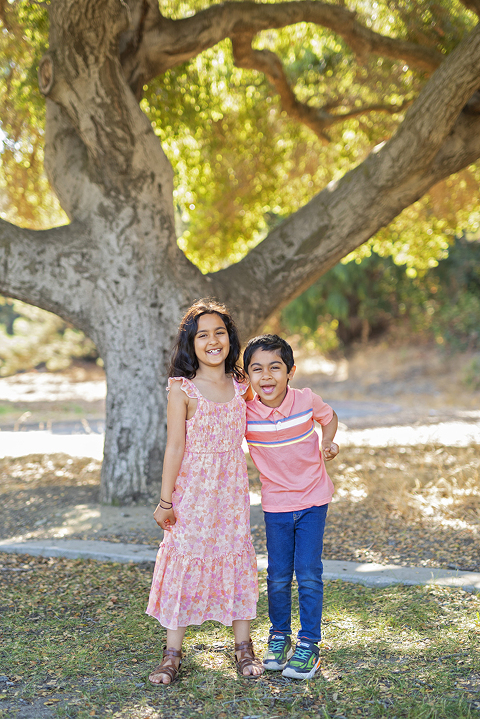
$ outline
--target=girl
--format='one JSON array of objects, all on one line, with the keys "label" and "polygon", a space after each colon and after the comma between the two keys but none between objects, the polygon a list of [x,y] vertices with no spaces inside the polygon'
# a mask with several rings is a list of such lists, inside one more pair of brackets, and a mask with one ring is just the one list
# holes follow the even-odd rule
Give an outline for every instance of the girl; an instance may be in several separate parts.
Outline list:
[{"label": "girl", "polygon": [[155,521],[166,531],[157,556],[147,612],[167,628],[167,642],[162,661],[151,673],[149,679],[152,684],[169,684],[176,678],[181,664],[183,639],[187,625],[216,620],[233,627],[235,638],[235,659],[238,673],[253,678],[263,673],[262,664],[255,656],[250,636],[250,620],[255,618],[258,595],[256,559],[249,528],[249,501],[247,468],[241,444],[245,430],[246,407],[242,397],[247,391],[243,373],[237,366],[240,344],[234,322],[223,305],[207,299],[198,301],[187,312],[181,322],[169,370],[167,424],[167,438],[160,501],[154,513]]}]

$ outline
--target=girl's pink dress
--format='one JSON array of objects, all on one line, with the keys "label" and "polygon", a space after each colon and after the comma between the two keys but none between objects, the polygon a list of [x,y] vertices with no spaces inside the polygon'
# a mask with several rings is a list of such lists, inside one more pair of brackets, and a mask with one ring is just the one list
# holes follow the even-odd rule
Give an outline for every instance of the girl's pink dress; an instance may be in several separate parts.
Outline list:
[{"label": "girl's pink dress", "polygon": [[216,620],[228,626],[235,620],[246,620],[255,618],[258,593],[256,556],[251,540],[249,523],[250,509],[247,468],[242,445],[245,429],[246,407],[241,395],[247,388],[234,381],[235,397],[227,403],[215,403],[204,398],[192,382],[185,378],[169,378],[169,389],[173,381],[180,381],[182,389],[189,397],[199,399],[194,417],[186,421],[186,442],[184,455],[172,498],[176,522],[171,531],[165,533],[157,555],[148,606],[146,612],[159,620],[164,627],[174,630],[181,626],[200,624],[207,620]]}]

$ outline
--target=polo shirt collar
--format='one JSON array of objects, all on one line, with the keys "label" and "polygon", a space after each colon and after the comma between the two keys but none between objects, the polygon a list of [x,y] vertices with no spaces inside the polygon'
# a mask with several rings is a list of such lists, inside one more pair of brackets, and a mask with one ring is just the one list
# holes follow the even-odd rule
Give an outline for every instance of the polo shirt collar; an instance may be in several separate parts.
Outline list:
[{"label": "polo shirt collar", "polygon": [[255,408],[259,415],[264,419],[268,418],[275,411],[287,418],[291,413],[294,400],[294,393],[287,385],[287,391],[285,397],[280,406],[276,407],[270,407],[262,403],[258,395],[255,395],[254,401],[255,403]]}]

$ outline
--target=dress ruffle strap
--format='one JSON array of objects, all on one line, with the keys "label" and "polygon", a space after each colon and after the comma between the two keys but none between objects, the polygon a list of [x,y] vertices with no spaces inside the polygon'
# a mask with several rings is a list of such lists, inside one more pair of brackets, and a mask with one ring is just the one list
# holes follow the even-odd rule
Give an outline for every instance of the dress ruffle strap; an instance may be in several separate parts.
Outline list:
[{"label": "dress ruffle strap", "polygon": [[166,389],[167,392],[170,391],[173,382],[181,381],[181,389],[186,393],[189,398],[193,398],[198,399],[202,397],[200,393],[192,381],[184,377],[170,377],[168,380],[168,385]]}]

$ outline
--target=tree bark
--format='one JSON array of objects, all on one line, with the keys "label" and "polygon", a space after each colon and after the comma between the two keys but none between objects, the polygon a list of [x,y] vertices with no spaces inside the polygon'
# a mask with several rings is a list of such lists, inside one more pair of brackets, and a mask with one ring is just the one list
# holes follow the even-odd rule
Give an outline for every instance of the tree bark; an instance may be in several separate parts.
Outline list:
[{"label": "tree bark", "polygon": [[[137,295],[129,298],[127,302],[115,303],[106,307],[103,316],[105,321],[101,331],[102,356],[104,360],[107,381],[106,426],[104,457],[102,468],[102,500],[106,502],[146,500],[159,490],[161,477],[161,464],[166,438],[165,418],[166,414],[166,369],[169,349],[172,345],[176,327],[176,321],[182,309],[179,303],[181,292],[177,286],[169,284],[168,279],[164,277],[159,294],[157,306],[154,300],[146,306]],[[168,312],[168,295],[175,299]],[[98,326],[95,333],[100,334]],[[183,303],[188,305],[189,299]]]}]

